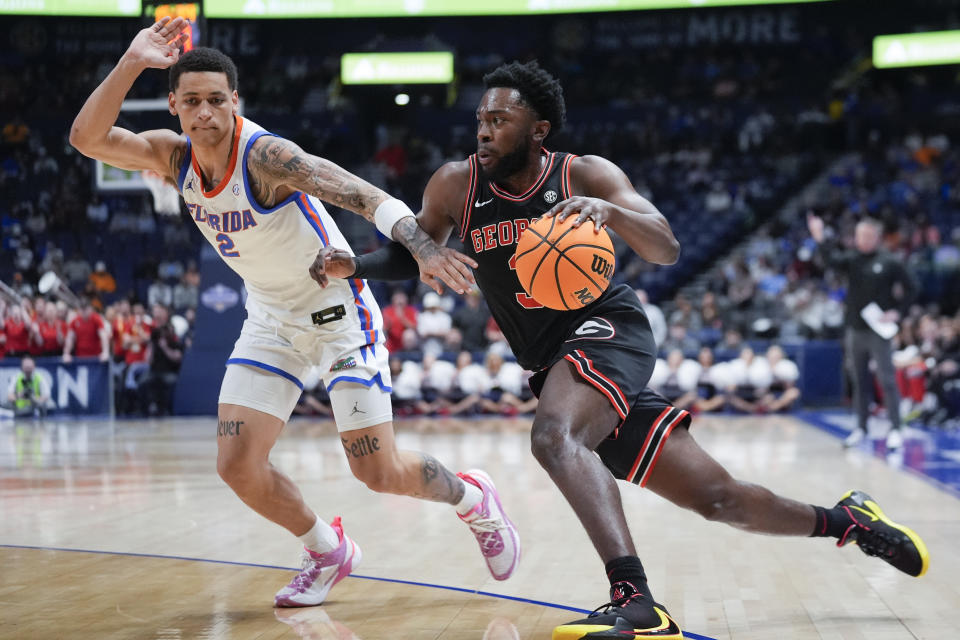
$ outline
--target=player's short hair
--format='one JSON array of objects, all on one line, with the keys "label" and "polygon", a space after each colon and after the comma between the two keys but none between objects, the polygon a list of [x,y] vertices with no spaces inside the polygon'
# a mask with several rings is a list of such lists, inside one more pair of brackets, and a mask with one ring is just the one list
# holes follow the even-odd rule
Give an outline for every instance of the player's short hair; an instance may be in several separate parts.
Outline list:
[{"label": "player's short hair", "polygon": [[862,224],[873,228],[879,235],[883,230],[883,223],[879,220],[875,218],[869,217],[862,217],[858,222],[858,224]]},{"label": "player's short hair", "polygon": [[187,72],[221,72],[226,74],[229,88],[236,91],[238,84],[238,74],[236,66],[230,57],[217,49],[206,47],[197,47],[182,54],[177,62],[169,68],[169,90],[174,93],[178,87],[180,75]]},{"label": "player's short hair", "polygon": [[559,81],[540,66],[536,60],[525,63],[515,61],[498,67],[483,77],[486,89],[497,88],[509,88],[517,90],[524,103],[537,113],[538,117],[551,123],[551,133],[561,130],[565,122],[566,115],[563,91]]}]

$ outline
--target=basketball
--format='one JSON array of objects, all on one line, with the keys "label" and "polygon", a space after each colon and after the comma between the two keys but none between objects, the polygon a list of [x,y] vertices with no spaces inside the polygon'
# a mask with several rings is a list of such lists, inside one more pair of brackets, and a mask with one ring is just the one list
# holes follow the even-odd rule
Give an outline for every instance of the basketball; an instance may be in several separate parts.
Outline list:
[{"label": "basketball", "polygon": [[581,308],[597,299],[608,287],[614,271],[615,259],[612,242],[605,229],[597,233],[591,220],[576,228],[572,226],[577,217],[573,215],[561,222],[555,217],[541,218],[531,223],[519,238],[515,252],[516,273],[525,292],[540,304],[551,309],[568,310]]}]

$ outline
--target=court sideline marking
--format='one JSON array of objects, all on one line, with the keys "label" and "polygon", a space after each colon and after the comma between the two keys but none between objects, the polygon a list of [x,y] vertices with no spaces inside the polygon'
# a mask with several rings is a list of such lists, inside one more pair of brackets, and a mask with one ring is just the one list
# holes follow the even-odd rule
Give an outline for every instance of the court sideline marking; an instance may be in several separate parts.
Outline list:
[{"label": "court sideline marking", "polygon": [[[5,544],[0,544],[0,548],[69,552],[132,557],[167,559],[269,569],[288,571],[298,571],[298,568],[252,563],[170,555],[96,550],[41,546]],[[350,574],[347,578],[353,578],[431,588],[471,594],[565,610],[586,615],[592,611],[565,605],[471,589],[428,583],[354,574]],[[711,637],[685,631],[683,636],[696,640],[717,640]]]},{"label": "court sideline marking", "polygon": [[[899,465],[890,464],[885,455],[875,449],[865,449],[862,445],[850,448],[883,461],[893,470],[906,472],[955,498],[960,499],[960,490],[954,486],[938,479],[926,471],[927,467],[919,468],[907,464]],[[816,411],[800,411],[793,414],[807,424],[831,435],[842,441],[850,432],[831,421],[828,417],[828,413]],[[932,455],[923,461],[941,464],[946,463],[957,468],[957,461],[950,460],[941,454],[938,446]],[[904,443],[903,451],[908,447],[909,440]]]}]

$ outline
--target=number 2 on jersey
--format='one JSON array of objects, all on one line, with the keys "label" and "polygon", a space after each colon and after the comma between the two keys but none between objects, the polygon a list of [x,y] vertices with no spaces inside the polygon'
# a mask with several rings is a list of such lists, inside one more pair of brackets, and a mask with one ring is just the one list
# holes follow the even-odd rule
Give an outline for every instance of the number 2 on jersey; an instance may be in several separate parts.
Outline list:
[{"label": "number 2 on jersey", "polygon": [[[517,302],[523,307],[527,309],[538,309],[543,308],[543,305],[539,303],[533,298],[523,292],[517,292],[515,295]],[[510,269],[516,271],[516,254],[513,254],[508,263]]]},{"label": "number 2 on jersey", "polygon": [[216,240],[219,242],[218,249],[223,256],[227,258],[239,257],[239,252],[234,249],[234,243],[230,236],[225,233],[221,233],[216,236]]}]

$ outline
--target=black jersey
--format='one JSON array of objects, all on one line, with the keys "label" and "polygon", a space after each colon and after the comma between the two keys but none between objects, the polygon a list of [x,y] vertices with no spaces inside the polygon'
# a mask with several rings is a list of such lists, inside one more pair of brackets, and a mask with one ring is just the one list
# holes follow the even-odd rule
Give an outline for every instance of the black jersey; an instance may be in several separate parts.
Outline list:
[{"label": "black jersey", "polygon": [[546,160],[539,177],[527,191],[519,195],[510,194],[482,177],[475,154],[469,157],[470,180],[462,214],[460,238],[464,245],[465,253],[476,259],[475,279],[487,302],[492,315],[506,338],[520,365],[529,370],[538,370],[553,363],[567,334],[579,319],[593,315],[592,309],[614,297],[623,304],[640,306],[635,295],[625,286],[611,287],[595,301],[580,309],[567,311],[547,309],[525,294],[515,271],[514,254],[517,240],[529,223],[551,209],[556,203],[571,197],[570,164],[576,156],[566,153],[549,153],[544,150]]}]

